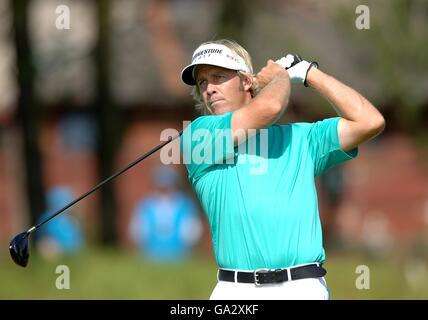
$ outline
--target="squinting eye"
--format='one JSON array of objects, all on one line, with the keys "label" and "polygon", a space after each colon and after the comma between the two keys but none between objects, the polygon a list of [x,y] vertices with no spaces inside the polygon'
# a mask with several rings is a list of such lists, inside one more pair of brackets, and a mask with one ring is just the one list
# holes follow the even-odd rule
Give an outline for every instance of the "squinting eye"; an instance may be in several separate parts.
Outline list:
[{"label": "squinting eye", "polygon": [[206,82],[206,80],[199,80],[198,84],[199,86],[203,86]]}]

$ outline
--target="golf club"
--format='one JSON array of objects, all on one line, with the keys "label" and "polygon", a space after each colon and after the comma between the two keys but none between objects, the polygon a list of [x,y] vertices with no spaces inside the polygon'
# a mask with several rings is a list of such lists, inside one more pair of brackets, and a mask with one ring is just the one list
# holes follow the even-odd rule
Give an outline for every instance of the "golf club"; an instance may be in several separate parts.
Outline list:
[{"label": "golf club", "polygon": [[[105,184],[123,173],[135,165],[160,149],[181,135],[183,132],[182,130],[177,136],[171,137],[165,142],[159,145],[137,159],[118,172],[107,178],[90,190],[64,207],[53,214],[48,218],[40,223],[32,227],[26,231],[17,235],[11,240],[9,248],[11,256],[14,262],[20,266],[25,267],[27,266],[29,257],[28,240],[29,235],[41,226],[89,195]],[[286,70],[289,69],[302,60],[300,56],[296,55],[288,55],[276,61],[278,63],[283,66]]]},{"label": "golf club", "polygon": [[182,130],[179,134],[174,137],[169,137],[168,140],[162,143],[148,152],[141,156],[121,170],[107,178],[98,184],[90,190],[68,204],[54,213],[49,217],[43,221],[27,230],[15,236],[10,242],[9,249],[11,257],[16,264],[22,267],[26,267],[28,263],[29,258],[28,239],[29,235],[35,231],[41,226],[72,206],[86,197],[91,194],[102,186],[115,178],[134,166],[154,153],[166,145],[180,136],[183,132]]}]

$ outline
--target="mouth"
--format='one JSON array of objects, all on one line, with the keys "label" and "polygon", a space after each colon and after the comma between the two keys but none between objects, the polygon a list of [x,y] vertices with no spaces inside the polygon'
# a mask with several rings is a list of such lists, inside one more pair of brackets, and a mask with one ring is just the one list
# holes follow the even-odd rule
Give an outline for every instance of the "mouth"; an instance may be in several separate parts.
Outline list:
[{"label": "mouth", "polygon": [[216,109],[221,107],[223,102],[225,102],[225,100],[223,99],[217,99],[209,102],[209,106],[214,110],[212,111],[216,111]]},{"label": "mouth", "polygon": [[222,98],[218,98],[220,99],[216,99],[208,101],[208,105],[210,110],[212,114],[222,114],[224,111],[224,107],[226,106],[225,101],[226,103],[226,100]]},{"label": "mouth", "polygon": [[213,106],[219,102],[221,101],[225,101],[222,99],[218,99],[216,100],[211,101],[208,103],[212,106]]}]

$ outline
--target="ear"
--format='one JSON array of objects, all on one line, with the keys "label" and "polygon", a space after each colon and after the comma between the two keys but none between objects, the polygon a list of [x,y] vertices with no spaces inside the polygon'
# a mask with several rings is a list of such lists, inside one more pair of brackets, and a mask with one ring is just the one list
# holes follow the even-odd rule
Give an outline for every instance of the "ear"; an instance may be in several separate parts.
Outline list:
[{"label": "ear", "polygon": [[253,82],[253,77],[249,76],[247,76],[242,79],[242,84],[244,91],[249,91],[252,86]]}]

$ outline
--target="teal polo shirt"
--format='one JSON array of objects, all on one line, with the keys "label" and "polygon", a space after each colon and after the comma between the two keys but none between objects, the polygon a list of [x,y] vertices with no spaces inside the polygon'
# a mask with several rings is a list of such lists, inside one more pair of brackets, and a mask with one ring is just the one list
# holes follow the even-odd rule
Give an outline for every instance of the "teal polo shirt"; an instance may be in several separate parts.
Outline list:
[{"label": "teal polo shirt", "polygon": [[188,178],[200,201],[209,221],[215,258],[219,268],[250,270],[261,268],[284,268],[295,265],[314,262],[325,262],[325,253],[322,242],[322,232],[314,177],[321,174],[330,168],[357,156],[358,148],[346,153],[340,148],[337,127],[340,118],[336,117],[313,123],[294,123],[283,125],[275,124],[254,134],[244,142],[234,146],[231,131],[232,112],[221,115],[200,116],[185,129],[181,138],[181,146],[182,156],[188,172]]}]

